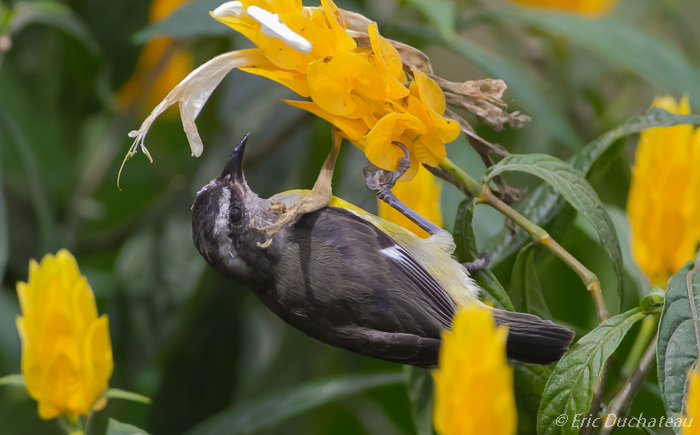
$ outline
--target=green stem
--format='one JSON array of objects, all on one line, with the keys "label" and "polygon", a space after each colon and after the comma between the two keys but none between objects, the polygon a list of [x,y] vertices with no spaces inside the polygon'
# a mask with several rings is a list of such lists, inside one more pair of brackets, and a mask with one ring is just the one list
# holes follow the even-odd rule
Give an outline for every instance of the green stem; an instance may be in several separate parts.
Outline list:
[{"label": "green stem", "polygon": [[460,183],[462,188],[476,198],[477,202],[489,205],[514,222],[529,234],[535,243],[544,247],[566,263],[580,277],[592,296],[596,307],[598,319],[601,323],[610,317],[602,294],[600,282],[595,274],[588,269],[553,239],[549,235],[545,230],[533,223],[495,196],[488,187],[477,181],[458,167],[450,160],[446,158],[439,166]]},{"label": "green stem", "polygon": [[78,417],[71,419],[65,416],[59,416],[57,421],[62,430],[68,435],[85,435],[82,424],[81,423],[81,419]]},{"label": "green stem", "polygon": [[642,322],[640,330],[625,362],[621,370],[621,377],[626,378],[630,376],[636,368],[639,362],[646,351],[652,338],[655,336],[657,330],[658,316],[646,316]]}]

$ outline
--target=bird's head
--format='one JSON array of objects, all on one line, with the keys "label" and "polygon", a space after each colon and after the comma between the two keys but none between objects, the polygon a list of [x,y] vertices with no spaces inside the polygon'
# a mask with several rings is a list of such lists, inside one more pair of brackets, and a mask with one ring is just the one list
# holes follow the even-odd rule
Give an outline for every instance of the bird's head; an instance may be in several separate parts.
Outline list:
[{"label": "bird's head", "polygon": [[270,201],[261,198],[249,188],[243,173],[242,160],[248,136],[247,134],[230,156],[221,175],[203,187],[197,194],[191,209],[193,236],[195,246],[208,263],[218,271],[229,278],[242,282],[259,281],[264,279],[274,251],[274,245],[263,249],[257,245],[266,241],[265,233],[255,228],[268,225],[276,220],[278,216],[276,212],[269,211]]}]

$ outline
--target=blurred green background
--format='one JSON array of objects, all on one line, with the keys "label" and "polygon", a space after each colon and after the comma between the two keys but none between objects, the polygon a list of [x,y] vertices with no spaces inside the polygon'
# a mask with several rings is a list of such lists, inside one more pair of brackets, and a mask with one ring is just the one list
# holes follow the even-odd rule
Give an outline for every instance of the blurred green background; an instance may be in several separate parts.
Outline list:
[{"label": "blurred green background", "polygon": [[[330,146],[330,124],[279,101],[294,94],[275,83],[234,70],[224,81],[196,120],[206,147],[201,158],[192,158],[177,116],[158,120],[146,140],[155,163],[140,154],[125,165],[120,190],[115,186],[120,163],[131,142],[126,133],[137,128],[150,109],[145,97],[125,109],[114,95],[132,75],[143,43],[157,34],[172,34],[178,47],[192,51],[195,67],[223,51],[251,47],[247,40],[207,16],[220,1],[196,0],[165,22],[148,28],[148,0],[79,0],[55,2],[0,2],[0,110],[0,277],[0,376],[20,372],[20,348],[14,320],[19,311],[14,283],[27,279],[28,261],[65,247],[73,252],[96,295],[100,311],[109,315],[116,368],[110,385],[154,398],[151,406],[113,400],[96,418],[93,433],[103,433],[108,415],[160,435],[184,433],[219,413],[241,412],[238,406],[309,381],[374,372],[400,372],[401,367],[324,346],[289,328],[268,311],[246,290],[224,280],[203,263],[191,241],[189,207],[197,190],[220,172],[227,155],[246,133],[251,133],[245,167],[250,186],[264,197],[292,188],[311,188]],[[496,132],[468,117],[479,134],[515,153],[548,153],[564,159],[590,141],[634,115],[645,112],[657,94],[689,95],[694,108],[700,103],[700,30],[700,3],[694,0],[622,0],[608,18],[592,19],[515,8],[504,0],[438,1],[449,13],[424,15],[431,2],[383,0],[337,1],[339,6],[376,19],[383,35],[426,50],[438,75],[456,81],[501,77],[510,86],[503,101],[534,119],[524,129]],[[348,395],[255,433],[403,435],[415,433],[404,383],[392,384]],[[553,255],[536,250],[537,270],[553,318],[576,329],[579,336],[596,325],[593,302],[578,277]],[[642,291],[629,260],[628,229],[624,213],[636,136],[628,138],[615,158],[595,168],[589,179],[617,222],[629,272],[624,309],[637,305]],[[589,225],[579,216],[572,225],[552,225],[552,236],[600,277],[612,314],[616,313],[616,278],[611,264]],[[57,424],[38,420],[35,402],[19,389],[0,388],[0,434],[58,434]],[[370,211],[376,211],[375,197],[363,184],[364,154],[350,145],[343,147],[334,184],[335,194]],[[665,414],[653,373],[632,406],[631,416],[658,417]],[[486,169],[463,137],[448,145],[448,156],[474,177],[481,177]],[[477,208],[474,227],[480,247],[503,228],[504,219],[491,209]],[[462,194],[446,184],[441,195],[446,227],[450,229]],[[617,375],[635,334],[633,329],[614,358],[609,387],[615,388]],[[507,289],[513,257],[502,260],[494,271]],[[538,181],[526,176],[508,176],[511,185],[535,187]],[[631,428],[616,433],[639,433]]]}]

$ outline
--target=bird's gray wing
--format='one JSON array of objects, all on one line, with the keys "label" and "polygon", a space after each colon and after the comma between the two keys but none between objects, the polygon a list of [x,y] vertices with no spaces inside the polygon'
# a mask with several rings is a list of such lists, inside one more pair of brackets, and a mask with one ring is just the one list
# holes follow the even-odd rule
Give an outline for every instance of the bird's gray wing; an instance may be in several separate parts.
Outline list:
[{"label": "bird's gray wing", "polygon": [[[443,329],[450,329],[456,306],[449,295],[409,252],[399,245],[388,235],[367,221],[349,211],[334,207],[327,207],[320,211],[318,215],[301,219],[295,226],[303,232],[308,231],[328,247],[338,250],[350,265],[369,264],[365,269],[356,271],[363,277],[372,270],[381,271],[387,276],[374,278],[383,278],[394,282],[387,281],[386,287],[392,290],[391,303],[420,323],[423,309],[428,309],[433,321],[437,321]],[[367,286],[378,284],[369,282],[369,277],[356,284]]]}]

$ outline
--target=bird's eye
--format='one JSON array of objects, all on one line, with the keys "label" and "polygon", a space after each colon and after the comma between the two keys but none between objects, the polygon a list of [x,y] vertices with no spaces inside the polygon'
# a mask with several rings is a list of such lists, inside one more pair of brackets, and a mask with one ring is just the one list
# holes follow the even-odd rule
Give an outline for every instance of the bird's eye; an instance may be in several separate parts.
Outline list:
[{"label": "bird's eye", "polygon": [[231,208],[230,213],[230,220],[234,223],[236,223],[240,221],[242,217],[242,212],[240,208],[236,206],[235,206]]}]

